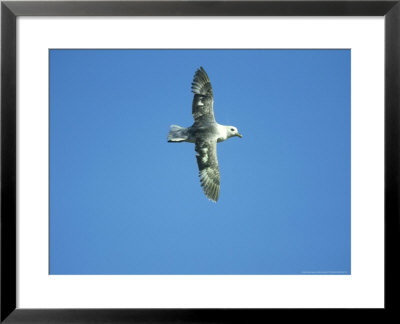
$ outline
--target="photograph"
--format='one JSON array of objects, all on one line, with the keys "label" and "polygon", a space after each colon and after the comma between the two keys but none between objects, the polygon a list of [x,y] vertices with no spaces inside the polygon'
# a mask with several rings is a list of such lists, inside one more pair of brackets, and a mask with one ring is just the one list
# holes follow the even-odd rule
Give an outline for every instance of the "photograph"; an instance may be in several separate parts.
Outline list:
[{"label": "photograph", "polygon": [[49,275],[351,275],[351,49],[66,49],[50,48],[49,53]]}]

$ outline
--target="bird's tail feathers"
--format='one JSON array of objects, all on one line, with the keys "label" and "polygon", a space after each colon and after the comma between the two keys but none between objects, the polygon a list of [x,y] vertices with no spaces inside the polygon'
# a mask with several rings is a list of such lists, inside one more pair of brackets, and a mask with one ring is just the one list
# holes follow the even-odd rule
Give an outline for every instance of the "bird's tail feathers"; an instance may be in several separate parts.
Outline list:
[{"label": "bird's tail feathers", "polygon": [[188,139],[188,133],[187,128],[182,127],[177,125],[171,125],[170,128],[170,130],[168,134],[168,142],[180,142],[184,141]]}]

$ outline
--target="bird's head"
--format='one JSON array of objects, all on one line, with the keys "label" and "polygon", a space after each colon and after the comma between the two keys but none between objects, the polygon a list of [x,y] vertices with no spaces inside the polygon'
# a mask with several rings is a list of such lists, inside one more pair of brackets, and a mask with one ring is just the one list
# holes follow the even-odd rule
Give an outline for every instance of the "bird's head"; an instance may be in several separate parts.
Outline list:
[{"label": "bird's head", "polygon": [[237,128],[233,126],[227,126],[226,125],[228,138],[235,136],[237,136],[241,138],[244,137],[239,133]]}]

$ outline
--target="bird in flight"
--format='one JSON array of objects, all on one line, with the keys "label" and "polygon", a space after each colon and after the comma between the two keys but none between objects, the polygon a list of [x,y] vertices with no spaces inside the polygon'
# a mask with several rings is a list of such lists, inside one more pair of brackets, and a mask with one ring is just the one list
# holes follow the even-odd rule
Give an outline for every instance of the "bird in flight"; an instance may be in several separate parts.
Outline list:
[{"label": "bird in flight", "polygon": [[231,137],[237,136],[242,138],[236,127],[221,125],[216,122],[214,115],[213,106],[214,100],[212,87],[208,75],[201,66],[195,73],[191,88],[194,95],[192,106],[192,113],[194,120],[193,125],[187,128],[176,125],[171,125],[168,137],[168,142],[187,142],[195,144],[196,157],[199,170],[200,183],[207,198],[214,202],[218,201],[220,190],[220,176],[217,155],[217,143],[224,141]]}]

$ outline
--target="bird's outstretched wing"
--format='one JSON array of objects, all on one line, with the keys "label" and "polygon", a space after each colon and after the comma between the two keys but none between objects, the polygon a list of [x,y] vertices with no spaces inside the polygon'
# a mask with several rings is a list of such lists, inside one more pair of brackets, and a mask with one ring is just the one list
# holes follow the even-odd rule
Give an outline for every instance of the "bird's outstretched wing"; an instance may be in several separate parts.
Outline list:
[{"label": "bird's outstretched wing", "polygon": [[218,163],[217,156],[217,142],[212,140],[204,141],[197,140],[195,145],[196,157],[199,169],[199,174],[201,185],[206,196],[211,200],[215,202],[219,199],[220,186],[220,176]]},{"label": "bird's outstretched wing", "polygon": [[214,114],[213,109],[213,92],[211,84],[209,78],[204,69],[201,66],[196,72],[192,84],[192,91],[194,95],[192,106],[192,112],[195,122],[210,121],[215,122]]}]

